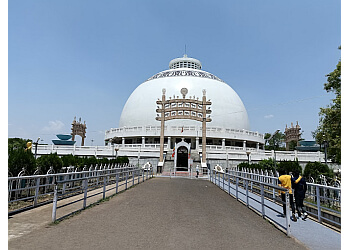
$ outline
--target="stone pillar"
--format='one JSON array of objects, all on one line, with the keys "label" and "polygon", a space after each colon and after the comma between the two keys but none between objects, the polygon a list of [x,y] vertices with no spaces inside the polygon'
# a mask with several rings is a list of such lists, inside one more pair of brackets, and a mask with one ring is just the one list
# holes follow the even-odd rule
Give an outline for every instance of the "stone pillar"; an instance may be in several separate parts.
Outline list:
[{"label": "stone pillar", "polygon": [[257,141],[256,145],[256,149],[259,150],[259,145],[260,145]]},{"label": "stone pillar", "polygon": [[243,149],[245,152],[246,148],[246,141],[243,141]]},{"label": "stone pillar", "polygon": [[222,146],[224,150],[225,148],[225,139],[222,139]]},{"label": "stone pillar", "polygon": [[142,137],[142,146],[144,149],[145,145],[145,137]]},{"label": "stone pillar", "polygon": [[202,162],[205,163],[206,163],[206,98],[205,91],[203,91],[202,104],[203,102],[202,107],[203,118],[202,125]]},{"label": "stone pillar", "polygon": [[160,144],[160,155],[159,162],[163,162],[164,143],[164,134],[165,116],[165,96],[166,90],[164,89],[161,91],[163,92],[162,96],[161,119],[161,127]]},{"label": "stone pillar", "polygon": [[125,139],[126,138],[122,137],[122,147],[125,147]]},{"label": "stone pillar", "polygon": [[196,150],[200,149],[199,148],[199,137],[196,137]]},{"label": "stone pillar", "polygon": [[168,137],[168,147],[166,148],[171,149],[171,137]]}]

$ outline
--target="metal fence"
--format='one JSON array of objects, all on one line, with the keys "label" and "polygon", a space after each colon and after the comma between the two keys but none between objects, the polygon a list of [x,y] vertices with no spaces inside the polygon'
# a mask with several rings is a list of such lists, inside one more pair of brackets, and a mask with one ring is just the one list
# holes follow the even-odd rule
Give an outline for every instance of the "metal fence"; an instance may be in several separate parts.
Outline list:
[{"label": "metal fence", "polygon": [[[137,168],[131,167],[127,167],[125,168],[118,168],[109,170],[109,171],[97,173],[89,173],[74,179],[57,181],[54,184],[54,194],[53,201],[52,218],[52,222],[57,221],[56,215],[58,209],[74,204],[78,202],[82,201],[81,209],[77,211],[87,208],[87,199],[98,195],[102,194],[102,199],[106,199],[106,194],[108,191],[115,190],[113,193],[117,194],[121,189],[125,190],[148,179],[153,176],[152,172]],[[70,191],[75,193],[78,192],[83,194],[82,198],[77,198],[70,202],[65,202],[59,206],[57,202],[61,200],[68,194],[64,190],[65,185],[73,182],[76,183],[76,187],[79,187],[78,190]],[[97,192],[93,192],[89,193],[89,191],[95,190],[99,188],[101,189]],[[64,217],[68,215],[62,216]]]},{"label": "metal fence", "polygon": [[[311,183],[307,182],[307,191],[306,191],[304,203],[309,214],[317,219],[320,223],[324,222],[339,227],[341,226],[341,188]],[[219,173],[222,178],[226,180],[231,179],[235,184],[238,177],[241,180],[245,180],[246,184],[240,184],[240,188],[244,188],[245,192],[256,193],[258,196],[261,190],[260,183],[264,183],[264,196],[270,199],[277,204],[284,204],[278,194],[279,187],[278,184],[278,177],[273,176],[272,171],[267,171],[243,170],[245,171],[230,170],[226,173],[214,171],[214,176],[215,178]],[[213,177],[211,176],[211,182]]]},{"label": "metal fence", "polygon": [[[286,208],[286,213],[284,223],[281,224],[280,222],[276,220],[274,216],[271,216],[271,211],[274,215],[278,214],[282,215],[271,199],[271,191],[275,192],[278,191],[287,191],[287,189],[278,186],[270,183],[254,179],[247,176],[241,175],[237,173],[223,173],[215,170],[211,170],[210,179],[211,182],[218,186],[229,194],[233,196],[238,200],[244,203],[247,207],[252,209],[261,214],[263,218],[267,218],[277,225],[281,227],[285,231],[288,236],[291,234],[290,227],[290,217],[291,215],[290,210]],[[288,195],[286,195],[286,201],[284,202],[280,201],[285,204],[287,208],[289,208],[290,201]]]},{"label": "metal fence", "polygon": [[[88,179],[88,191],[116,183],[118,181],[128,179],[137,176],[137,178],[148,178],[152,174],[147,171],[139,170],[129,165],[120,165],[116,166],[107,166],[103,169],[91,168],[87,171],[71,172],[74,169],[67,169],[67,173],[62,173],[41,175],[37,175],[13,177],[8,177],[8,211],[9,215],[52,202],[54,198],[55,184],[60,183],[57,187],[60,195],[60,199],[67,198],[82,193],[83,179]],[[130,184],[126,181],[126,187]]]}]

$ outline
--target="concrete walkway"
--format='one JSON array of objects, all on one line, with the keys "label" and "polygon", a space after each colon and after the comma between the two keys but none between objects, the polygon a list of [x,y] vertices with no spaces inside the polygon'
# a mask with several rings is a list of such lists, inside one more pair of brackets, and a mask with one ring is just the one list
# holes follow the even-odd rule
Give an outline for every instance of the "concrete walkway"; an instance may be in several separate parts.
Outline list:
[{"label": "concrete walkway", "polygon": [[[294,238],[290,238],[261,217],[228,195],[213,184],[206,180],[201,179],[163,178],[154,178],[122,193],[103,203],[55,225],[50,224],[51,206],[37,208],[14,216],[9,219],[9,249],[160,249],[297,249],[308,249]],[[38,218],[36,228],[27,233],[18,234],[14,237],[10,237],[10,230],[14,222],[24,224],[27,216]],[[11,234],[16,235],[12,230]]]}]

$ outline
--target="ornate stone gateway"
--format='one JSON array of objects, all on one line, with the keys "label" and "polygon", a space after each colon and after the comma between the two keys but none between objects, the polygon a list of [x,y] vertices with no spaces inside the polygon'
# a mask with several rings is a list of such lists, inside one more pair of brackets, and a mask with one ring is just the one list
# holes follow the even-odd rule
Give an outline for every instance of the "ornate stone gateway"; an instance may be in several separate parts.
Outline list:
[{"label": "ornate stone gateway", "polygon": [[167,101],[165,95],[166,89],[162,90],[163,94],[162,96],[162,100],[157,99],[156,103],[161,106],[156,108],[157,115],[156,120],[161,121],[160,148],[160,157],[158,167],[162,168],[163,161],[164,141],[164,131],[165,121],[176,119],[188,119],[197,121],[202,122],[202,163],[206,164],[206,122],[211,122],[210,115],[207,118],[207,114],[212,114],[211,111],[208,107],[212,103],[206,100],[206,90],[203,90],[202,100],[197,99],[194,97],[186,98],[188,91],[186,87],[181,89],[182,98],[179,97],[171,99],[171,96]]},{"label": "ornate stone gateway", "polygon": [[292,122],[291,124],[291,128],[288,128],[286,124],[285,133],[286,150],[289,150],[289,146],[290,142],[295,141],[297,144],[298,147],[300,145],[299,142],[301,134],[300,131],[301,129],[297,120],[297,123],[295,127],[294,127]]},{"label": "ornate stone gateway", "polygon": [[79,122],[76,121],[76,117],[74,117],[74,119],[72,123],[72,129],[71,127],[72,133],[71,132],[72,137],[72,141],[76,140],[75,139],[75,135],[77,135],[81,136],[82,139],[81,146],[84,146],[84,140],[86,137],[86,128],[85,120],[83,125],[81,122],[81,118],[79,118]]}]

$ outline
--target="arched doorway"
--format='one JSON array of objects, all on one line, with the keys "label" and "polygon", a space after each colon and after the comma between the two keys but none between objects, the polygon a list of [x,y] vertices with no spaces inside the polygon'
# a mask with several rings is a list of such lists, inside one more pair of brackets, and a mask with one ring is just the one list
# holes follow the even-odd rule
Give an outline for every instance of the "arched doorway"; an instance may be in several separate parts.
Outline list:
[{"label": "arched doorway", "polygon": [[188,151],[187,147],[183,146],[182,146],[178,148],[177,153],[177,171],[188,171]]}]

